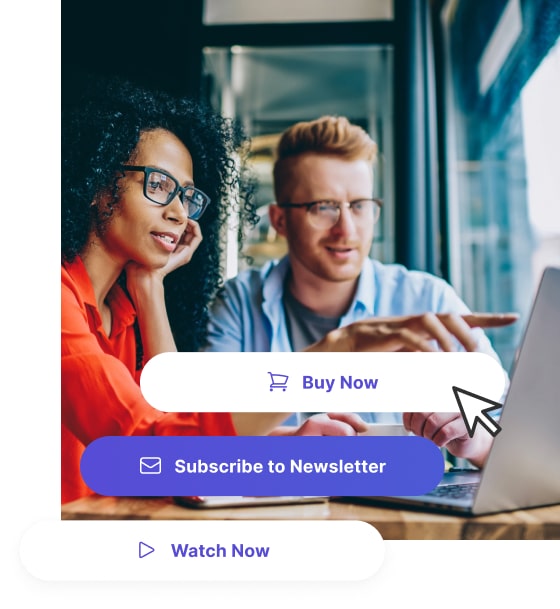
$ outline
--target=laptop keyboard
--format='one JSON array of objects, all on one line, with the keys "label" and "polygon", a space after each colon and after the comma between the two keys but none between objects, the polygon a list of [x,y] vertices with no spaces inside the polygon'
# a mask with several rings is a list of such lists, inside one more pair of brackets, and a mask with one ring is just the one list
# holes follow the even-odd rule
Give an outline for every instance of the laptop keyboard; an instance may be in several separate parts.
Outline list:
[{"label": "laptop keyboard", "polygon": [[478,487],[478,484],[470,483],[463,483],[461,484],[452,484],[438,487],[427,494],[430,496],[445,497],[449,497],[455,499],[474,499],[474,496]]}]

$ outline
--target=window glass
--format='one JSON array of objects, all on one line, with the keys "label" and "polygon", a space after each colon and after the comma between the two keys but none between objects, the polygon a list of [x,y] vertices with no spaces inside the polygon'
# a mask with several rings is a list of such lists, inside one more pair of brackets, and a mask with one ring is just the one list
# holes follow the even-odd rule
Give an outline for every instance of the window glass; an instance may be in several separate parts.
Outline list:
[{"label": "window glass", "polygon": [[[449,213],[451,280],[471,308],[480,311],[515,311],[521,314],[520,322],[508,328],[487,332],[507,369],[511,367],[543,268],[548,265],[560,265],[560,174],[557,149],[560,138],[560,23],[558,6],[555,14],[534,9],[535,3],[493,0],[480,10],[471,3],[447,3],[454,9],[443,13],[447,60],[447,181]],[[541,10],[547,2],[539,0]]]}]

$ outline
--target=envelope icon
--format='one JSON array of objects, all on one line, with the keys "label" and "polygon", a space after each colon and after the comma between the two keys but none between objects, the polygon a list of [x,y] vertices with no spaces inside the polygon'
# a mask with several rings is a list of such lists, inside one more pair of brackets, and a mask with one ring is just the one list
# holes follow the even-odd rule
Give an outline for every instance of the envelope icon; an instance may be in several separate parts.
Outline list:
[{"label": "envelope icon", "polygon": [[161,457],[140,457],[140,474],[161,474]]}]

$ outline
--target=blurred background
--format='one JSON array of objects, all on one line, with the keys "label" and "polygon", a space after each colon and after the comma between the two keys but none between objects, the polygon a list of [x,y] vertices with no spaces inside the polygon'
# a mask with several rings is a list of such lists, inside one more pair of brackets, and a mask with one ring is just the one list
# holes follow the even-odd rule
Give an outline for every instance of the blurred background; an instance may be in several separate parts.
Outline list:
[{"label": "blurred background", "polygon": [[542,270],[547,265],[560,265],[560,3],[556,0],[315,0],[220,0],[98,1],[90,4],[62,1],[62,104],[69,103],[88,79],[113,73],[150,87],[202,99],[223,114],[240,120],[252,138],[251,163],[259,182],[257,197],[261,220],[243,246],[250,259],[239,255],[233,226],[224,266],[226,279],[248,265],[258,266],[285,253],[285,245],[268,224],[267,207],[273,198],[271,169],[274,148],[280,133],[292,123],[329,114],[344,115],[365,128],[378,143],[380,153],[375,172],[375,194],[385,202],[372,251],[375,258],[434,273],[448,280],[474,311],[518,311],[523,319],[512,327],[488,333],[506,368],[511,366]]}]

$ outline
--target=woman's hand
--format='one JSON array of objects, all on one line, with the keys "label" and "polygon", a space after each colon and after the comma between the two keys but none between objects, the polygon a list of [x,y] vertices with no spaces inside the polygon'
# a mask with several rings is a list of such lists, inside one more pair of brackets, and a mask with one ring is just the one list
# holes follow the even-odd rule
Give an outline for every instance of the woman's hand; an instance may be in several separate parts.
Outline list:
[{"label": "woman's hand", "polygon": [[152,269],[130,262],[126,267],[127,288],[137,311],[144,350],[145,358],[148,359],[160,353],[176,351],[176,347],[167,316],[165,301],[163,280],[166,275],[189,262],[194,252],[202,241],[202,235],[198,223],[189,219],[185,230],[174,251],[170,254],[167,262],[163,267]]},{"label": "woman's hand", "polygon": [[354,436],[367,430],[367,425],[359,415],[354,413],[321,413],[310,417],[299,427],[294,430],[290,435],[299,436]]},{"label": "woman's hand", "polygon": [[186,228],[174,251],[170,254],[168,262],[160,271],[164,277],[174,270],[190,262],[191,258],[203,239],[199,224],[195,220],[188,219]]},{"label": "woman's hand", "polygon": [[186,227],[174,251],[170,254],[167,262],[163,267],[151,269],[132,262],[126,265],[127,288],[136,305],[140,298],[152,292],[159,285],[163,286],[163,279],[171,272],[189,262],[202,240],[202,235],[199,224],[195,221],[188,219]]}]

